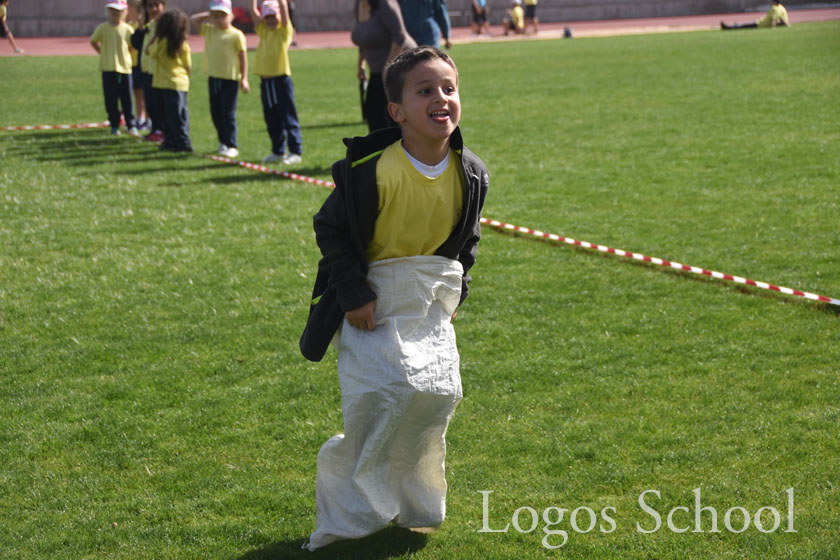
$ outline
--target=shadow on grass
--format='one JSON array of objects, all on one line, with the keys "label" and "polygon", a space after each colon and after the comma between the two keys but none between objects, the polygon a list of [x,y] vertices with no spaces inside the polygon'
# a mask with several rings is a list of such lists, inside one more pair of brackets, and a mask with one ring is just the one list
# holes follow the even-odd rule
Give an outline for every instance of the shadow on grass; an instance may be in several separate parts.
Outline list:
[{"label": "shadow on grass", "polygon": [[291,541],[273,543],[251,551],[241,556],[236,560],[291,560],[298,559],[321,560],[384,560],[404,557],[425,547],[429,539],[428,535],[416,533],[396,526],[392,526],[365,538],[341,541],[312,552],[300,549],[307,539],[299,539]]},{"label": "shadow on grass", "polygon": [[344,128],[354,126],[359,126],[364,124],[364,122],[360,120],[355,122],[332,123],[328,123],[308,125],[301,125],[301,129],[319,129],[340,128]]}]

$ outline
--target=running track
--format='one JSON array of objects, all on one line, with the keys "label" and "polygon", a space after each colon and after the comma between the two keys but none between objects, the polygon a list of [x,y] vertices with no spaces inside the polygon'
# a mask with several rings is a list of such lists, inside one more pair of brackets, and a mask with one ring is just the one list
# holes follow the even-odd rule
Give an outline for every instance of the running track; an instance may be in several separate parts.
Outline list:
[{"label": "running track", "polygon": [[[575,37],[585,37],[613,35],[673,32],[717,29],[721,20],[741,23],[755,21],[762,13],[718,14],[678,17],[549,23],[540,23],[540,33],[536,38],[562,38],[563,29],[566,25],[573,30]],[[87,37],[16,38],[18,44],[25,50],[27,55],[42,56],[71,55],[95,55]],[[307,49],[352,47],[349,31],[331,31],[327,32],[302,32],[297,34],[297,48]],[[808,22],[840,20],[840,8],[789,10],[792,25]],[[453,27],[452,40],[456,43],[533,39],[534,35],[503,38],[501,26],[491,26],[492,37],[479,39],[471,36],[470,27]],[[193,35],[190,40],[193,52],[203,52],[203,38]],[[0,56],[15,56],[7,40],[0,40]],[[255,49],[258,42],[256,35],[246,35],[249,48]],[[8,22],[14,32],[14,20]]]}]

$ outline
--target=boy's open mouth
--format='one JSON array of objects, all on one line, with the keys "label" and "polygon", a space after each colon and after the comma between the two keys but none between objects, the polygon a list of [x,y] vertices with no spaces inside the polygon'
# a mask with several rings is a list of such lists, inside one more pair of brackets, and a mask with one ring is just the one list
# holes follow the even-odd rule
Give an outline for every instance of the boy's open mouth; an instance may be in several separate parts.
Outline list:
[{"label": "boy's open mouth", "polygon": [[449,120],[449,112],[445,110],[439,110],[431,113],[430,118],[435,121],[443,123]]}]

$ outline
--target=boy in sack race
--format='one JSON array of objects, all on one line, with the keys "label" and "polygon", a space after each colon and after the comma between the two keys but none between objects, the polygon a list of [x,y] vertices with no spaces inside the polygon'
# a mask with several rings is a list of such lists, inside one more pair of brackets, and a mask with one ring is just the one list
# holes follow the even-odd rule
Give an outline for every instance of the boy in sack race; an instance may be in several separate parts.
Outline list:
[{"label": "boy in sack race", "polygon": [[389,114],[400,127],[378,130],[363,138],[345,139],[347,157],[332,166],[336,187],[313,220],[321,255],[308,322],[300,342],[302,354],[311,361],[321,360],[334,336],[338,342],[338,370],[345,432],[328,439],[318,454],[316,488],[317,528],[303,548],[314,550],[338,540],[365,537],[391,524],[427,533],[442,525],[445,515],[445,432],[462,395],[458,354],[452,320],[459,305],[464,301],[480,235],[480,216],[489,185],[489,174],[480,159],[464,146],[458,124],[461,116],[457,69],[448,55],[431,46],[401,52],[386,68],[385,79]]}]

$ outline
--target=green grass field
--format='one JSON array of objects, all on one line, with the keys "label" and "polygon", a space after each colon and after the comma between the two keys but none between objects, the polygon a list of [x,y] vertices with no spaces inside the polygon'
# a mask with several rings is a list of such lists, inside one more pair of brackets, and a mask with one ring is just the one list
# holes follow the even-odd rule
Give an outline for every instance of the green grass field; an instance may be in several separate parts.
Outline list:
[{"label": "green grass field", "polygon": [[[298,354],[318,254],[310,221],[329,190],[210,161],[197,156],[162,155],[152,146],[105,130],[0,132],[0,557],[14,559],[285,559],[286,558],[532,559],[840,558],[840,329],[837,308],[486,229],[474,270],[473,289],[456,322],[465,395],[448,433],[448,519],[430,538],[392,529],[310,555],[298,549],[315,525],[315,458],[321,443],[342,430],[334,351],[320,364],[308,363]],[[452,54],[461,71],[462,126],[467,144],[487,162],[493,180],[485,217],[840,298],[840,22],[809,24],[768,32],[704,32],[557,41],[456,45]],[[105,121],[96,60],[92,57],[0,58],[0,126]],[[352,49],[292,53],[293,76],[304,135],[302,174],[328,179],[330,164],[344,155],[340,138],[363,134]],[[243,159],[257,160],[270,151],[257,90],[239,100],[240,147]],[[217,148],[206,99],[206,81],[197,55],[190,99],[192,138],[198,152]],[[769,531],[729,532],[723,515],[738,505]],[[711,511],[695,527],[695,488],[716,509],[719,532],[711,532]],[[483,532],[483,495],[488,497],[487,529],[503,530],[519,507],[519,531]],[[731,510],[730,527],[744,527],[744,511]],[[662,519],[657,532],[654,516],[639,505],[640,494]],[[794,494],[792,533],[788,489]]]}]

